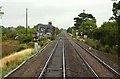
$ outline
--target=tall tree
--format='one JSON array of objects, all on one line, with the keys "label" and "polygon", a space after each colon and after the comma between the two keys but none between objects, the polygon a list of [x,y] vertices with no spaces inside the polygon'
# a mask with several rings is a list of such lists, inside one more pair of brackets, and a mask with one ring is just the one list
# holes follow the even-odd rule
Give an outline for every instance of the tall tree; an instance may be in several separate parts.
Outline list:
[{"label": "tall tree", "polygon": [[82,23],[83,21],[81,18],[77,17],[75,17],[74,20],[75,24],[74,25],[76,28],[77,30]]},{"label": "tall tree", "polygon": [[91,36],[91,34],[92,30],[93,30],[97,27],[96,22],[95,22],[92,20],[85,20],[87,21],[83,22],[79,28],[79,32],[84,32],[82,33],[89,35],[87,36]]},{"label": "tall tree", "polygon": [[[85,13],[85,11],[83,11],[83,13],[80,13],[78,16],[79,16],[74,18],[74,22],[75,22],[74,26],[75,26],[75,30],[78,30],[79,34],[80,34],[80,32],[83,32],[83,34],[88,34],[88,32],[90,32],[89,30],[92,30],[91,28],[98,27],[96,26],[96,20],[95,17],[92,14]],[[79,29],[79,30],[78,29]]]},{"label": "tall tree", "polygon": [[83,22],[87,20],[92,20],[96,22],[95,16],[94,18],[92,14],[84,13],[80,13],[77,18],[76,16],[74,19],[75,24],[73,24],[77,27],[79,27],[82,23]]},{"label": "tall tree", "polygon": [[[118,57],[119,55],[118,60],[120,60],[120,1],[117,3],[113,3],[113,7],[112,11],[113,11],[114,18],[116,21],[118,25],[118,41],[117,39],[118,43]],[[118,62],[119,64],[119,68],[118,69],[120,72],[120,61]]]},{"label": "tall tree", "polygon": [[113,2],[113,7],[112,11],[113,11],[114,18],[117,22],[120,27],[120,0],[117,4],[116,1],[114,4]]}]

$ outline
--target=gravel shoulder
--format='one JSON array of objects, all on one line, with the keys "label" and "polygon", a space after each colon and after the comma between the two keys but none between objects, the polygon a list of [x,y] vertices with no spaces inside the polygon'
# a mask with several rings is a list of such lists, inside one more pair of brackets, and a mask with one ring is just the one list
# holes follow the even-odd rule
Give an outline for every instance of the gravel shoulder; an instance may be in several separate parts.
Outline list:
[{"label": "gravel shoulder", "polygon": [[66,73],[67,77],[94,77],[94,75],[92,73],[85,64],[82,60],[78,55],[71,44],[70,43],[66,38],[65,40],[65,52],[66,66],[66,70],[67,72]]},{"label": "gravel shoulder", "polygon": [[84,56],[84,58],[89,64],[97,74],[99,77],[114,77],[114,74],[109,71],[105,66],[102,65],[104,64],[102,64],[93,57],[87,52],[84,50],[74,42],[72,40],[71,42],[73,45],[77,50],[78,52],[79,50],[79,54],[81,54],[83,58]]}]

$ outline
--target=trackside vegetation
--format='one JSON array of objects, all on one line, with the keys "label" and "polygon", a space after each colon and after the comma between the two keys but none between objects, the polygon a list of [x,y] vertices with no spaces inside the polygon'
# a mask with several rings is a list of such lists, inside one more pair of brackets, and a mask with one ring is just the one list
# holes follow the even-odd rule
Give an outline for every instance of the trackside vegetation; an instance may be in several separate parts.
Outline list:
[{"label": "trackside vegetation", "polygon": [[[21,50],[28,48],[33,48],[34,46],[34,42],[33,33],[36,33],[37,31],[37,27],[35,26],[32,28],[27,28],[27,34],[26,32],[26,28],[23,26],[20,25],[16,27],[8,27],[0,26],[0,29],[2,29],[2,35],[1,40],[2,38],[2,44],[1,44],[3,48],[2,49],[2,57],[4,57],[11,54],[11,53],[20,51]],[[40,47],[41,47],[46,44],[52,40],[56,39],[54,38],[56,37],[44,37],[46,38],[42,38],[38,40],[38,43]],[[55,33],[57,36],[60,32],[61,31],[57,28],[55,28]],[[7,48],[8,50],[5,49]]]},{"label": "trackside vegetation", "polygon": [[[2,38],[2,42],[0,42],[0,44],[2,47],[2,58],[0,60],[1,64],[0,62],[0,77],[2,77],[15,68],[19,65],[24,61],[27,61],[29,58],[30,57],[34,55],[35,53],[36,55],[36,51],[32,48],[34,48],[34,39],[33,34],[37,32],[37,27],[35,26],[32,28],[27,28],[27,34],[26,32],[26,28],[23,26],[20,25],[16,27],[10,27],[0,26],[0,29],[2,29],[1,34],[2,32],[2,36],[0,36],[1,40]],[[50,42],[53,41],[56,37],[43,37],[45,38],[41,38],[37,40],[39,47],[38,45],[38,50],[40,50],[46,45]],[[56,26],[55,31],[56,36],[60,33],[60,31]]]},{"label": "trackside vegetation", "polygon": [[[0,60],[2,63],[0,65],[1,68],[0,68],[2,72],[0,72],[0,77],[2,77],[8,73],[12,70],[16,68],[18,66],[24,61],[27,61],[30,57],[36,53],[36,51],[35,50],[30,48],[30,49],[23,50],[19,52],[14,53],[8,56],[7,56],[4,58]],[[38,49],[41,50],[41,49],[42,48]],[[9,62],[8,60],[9,58]]]},{"label": "trackside vegetation", "polygon": [[[119,9],[120,11],[120,1],[117,3],[113,3],[113,16],[111,17],[110,18],[108,21],[104,22],[101,26],[97,26],[96,23],[97,20],[95,18],[92,14],[88,13],[87,13],[84,11],[77,16],[79,17],[75,17],[74,20],[75,23],[73,27],[69,27],[67,30],[67,32],[72,34],[74,36],[72,37],[81,36],[79,37],[83,39],[84,38],[83,35],[87,35],[88,38],[84,39],[85,40],[84,42],[94,48],[101,51],[108,53],[116,54],[120,54],[118,51],[120,43],[119,45],[119,43],[120,39],[119,41],[120,37],[119,39],[120,35],[119,36],[120,32],[120,15],[118,11]],[[78,32],[78,34],[75,33]]]}]

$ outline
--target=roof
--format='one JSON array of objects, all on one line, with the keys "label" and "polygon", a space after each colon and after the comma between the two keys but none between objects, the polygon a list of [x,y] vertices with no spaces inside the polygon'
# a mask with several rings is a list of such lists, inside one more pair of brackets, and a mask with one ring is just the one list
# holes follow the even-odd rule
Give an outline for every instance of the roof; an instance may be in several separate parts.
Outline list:
[{"label": "roof", "polygon": [[42,24],[38,24],[37,26],[39,27],[46,28],[51,28],[55,27],[55,26]]}]

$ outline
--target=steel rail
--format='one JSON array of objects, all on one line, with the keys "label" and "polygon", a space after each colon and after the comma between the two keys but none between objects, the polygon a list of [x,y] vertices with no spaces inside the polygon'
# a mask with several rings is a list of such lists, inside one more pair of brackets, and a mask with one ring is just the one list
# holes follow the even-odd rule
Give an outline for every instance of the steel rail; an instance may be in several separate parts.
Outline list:
[{"label": "steel rail", "polygon": [[98,75],[90,65],[84,58],[73,45],[68,38],[67,38],[70,43],[73,47],[78,55],[83,61],[86,65],[93,73],[97,79],[101,79],[100,78]]},{"label": "steel rail", "polygon": [[106,68],[112,72],[112,73],[118,77],[120,77],[120,73],[117,72],[117,71],[107,64],[102,60],[92,53],[87,49],[82,46],[76,42],[74,40],[75,43],[87,52],[93,57],[96,59],[102,64],[106,67],[108,67]]},{"label": "steel rail", "polygon": [[65,55],[64,42],[64,38],[63,41],[63,79],[65,79],[66,75],[65,76],[66,72],[66,69],[65,66],[66,68],[65,63]]},{"label": "steel rail", "polygon": [[61,38],[59,38],[55,46],[52,51],[52,52],[49,57],[44,66],[41,72],[38,77],[38,79],[42,78],[42,77],[44,73],[45,72],[50,60],[52,57],[58,44],[60,39]]}]

